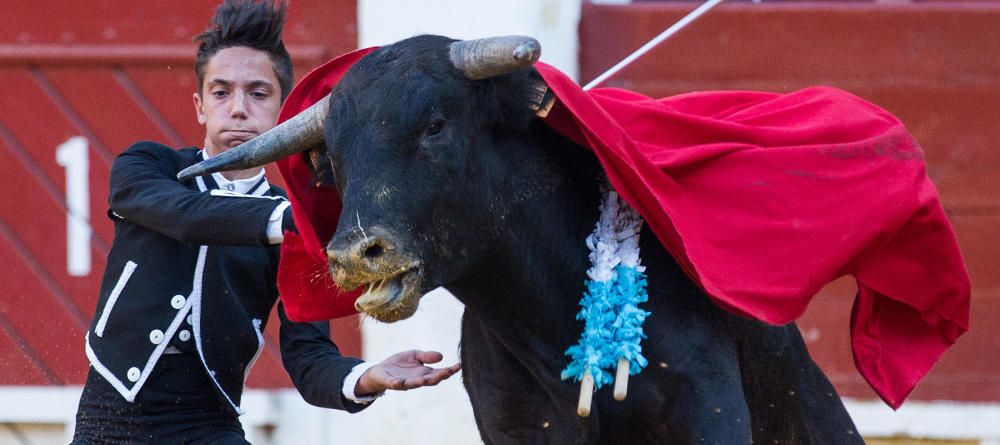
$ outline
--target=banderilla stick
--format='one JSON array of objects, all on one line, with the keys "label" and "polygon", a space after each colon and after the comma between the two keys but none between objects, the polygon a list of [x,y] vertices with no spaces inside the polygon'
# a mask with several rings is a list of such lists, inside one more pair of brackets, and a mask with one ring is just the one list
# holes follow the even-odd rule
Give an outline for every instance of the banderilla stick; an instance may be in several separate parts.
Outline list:
[{"label": "banderilla stick", "polygon": [[577,412],[580,417],[588,417],[591,411],[592,400],[594,389],[594,379],[590,372],[586,371],[581,382],[581,388]]},{"label": "banderilla stick", "polygon": [[626,398],[630,367],[630,362],[624,358],[619,358],[617,365],[614,390],[614,398],[618,401],[622,401]]}]

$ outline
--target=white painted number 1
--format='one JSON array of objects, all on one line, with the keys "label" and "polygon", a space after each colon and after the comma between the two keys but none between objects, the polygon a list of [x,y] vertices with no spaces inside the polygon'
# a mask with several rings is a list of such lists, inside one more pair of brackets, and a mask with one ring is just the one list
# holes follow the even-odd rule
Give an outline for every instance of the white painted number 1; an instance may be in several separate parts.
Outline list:
[{"label": "white painted number 1", "polygon": [[65,190],[67,214],[67,271],[70,276],[87,276],[91,270],[91,247],[90,243],[92,230],[89,221],[89,160],[87,139],[76,135],[57,147],[56,154],[56,162],[66,170]]}]

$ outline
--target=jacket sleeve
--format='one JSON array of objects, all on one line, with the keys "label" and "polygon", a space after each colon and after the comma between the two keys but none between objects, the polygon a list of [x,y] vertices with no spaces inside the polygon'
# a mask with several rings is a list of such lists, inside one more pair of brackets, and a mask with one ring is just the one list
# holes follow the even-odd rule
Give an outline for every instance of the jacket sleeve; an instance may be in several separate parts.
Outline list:
[{"label": "jacket sleeve", "polygon": [[190,188],[176,179],[176,173],[186,166],[181,156],[171,148],[152,142],[140,142],[130,147],[115,159],[110,176],[109,208],[115,216],[182,242],[205,245],[269,246],[266,229],[271,212],[282,202],[282,198],[234,196],[218,196]]},{"label": "jacket sleeve", "polygon": [[341,355],[338,348],[330,339],[330,330],[327,322],[301,323],[289,320],[280,302],[278,308],[280,323],[280,344],[283,364],[293,383],[305,401],[319,407],[344,410],[352,413],[360,411],[370,405],[353,402],[344,397],[342,390],[345,378],[355,366],[363,362],[362,360]]}]

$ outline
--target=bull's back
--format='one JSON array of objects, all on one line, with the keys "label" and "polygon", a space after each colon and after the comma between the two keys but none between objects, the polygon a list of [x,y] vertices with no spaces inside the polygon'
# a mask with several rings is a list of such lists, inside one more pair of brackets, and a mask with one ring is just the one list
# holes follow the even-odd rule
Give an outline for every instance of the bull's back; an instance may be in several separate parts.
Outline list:
[{"label": "bull's back", "polygon": [[[685,425],[696,424],[690,434],[701,434],[697,424],[707,422],[722,430],[733,429],[733,434],[752,433],[753,443],[840,444],[863,443],[833,386],[811,358],[797,326],[793,324],[778,327],[733,315],[716,306],[685,274],[648,228],[643,230],[641,239],[642,259],[647,268],[649,301],[643,306],[652,313],[644,327],[647,337],[641,347],[650,364],[642,373],[630,379],[629,398],[637,397],[636,406],[659,414],[667,425],[679,418]],[[669,440],[665,443],[701,442],[699,437],[687,437],[680,440]]]},{"label": "bull's back", "polygon": [[843,444],[864,443],[834,387],[824,373],[811,358],[800,332],[794,323],[777,327],[750,320],[740,320],[740,360],[747,403],[753,415],[755,443],[772,443],[776,440],[805,444]]}]

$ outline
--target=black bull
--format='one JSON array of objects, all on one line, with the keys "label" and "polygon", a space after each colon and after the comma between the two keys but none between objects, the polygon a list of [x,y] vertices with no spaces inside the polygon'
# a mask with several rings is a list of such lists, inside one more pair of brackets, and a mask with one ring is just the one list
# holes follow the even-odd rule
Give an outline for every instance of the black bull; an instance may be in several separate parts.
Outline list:
[{"label": "black bull", "polygon": [[601,167],[593,155],[550,130],[528,107],[540,78],[530,67],[501,74],[472,75],[456,61],[451,39],[423,35],[382,48],[356,63],[331,92],[317,173],[337,186],[344,205],[338,229],[328,246],[332,276],[344,289],[367,285],[368,291],[358,302],[358,308],[379,320],[394,321],[412,315],[423,293],[443,285],[465,304],[460,345],[464,380],[485,443],[541,443],[842,444],[863,442],[830,382],[809,356],[796,325],[776,327],[735,316],[716,307],[686,276],[648,228],[641,233],[642,260],[647,267],[649,299],[643,351],[650,365],[630,380],[627,400],[614,401],[608,388],[596,393],[592,415],[582,419],[575,414],[579,384],[560,380],[560,370],[568,363],[564,351],[577,340],[583,326],[575,318],[589,262],[585,241],[597,221]]}]

